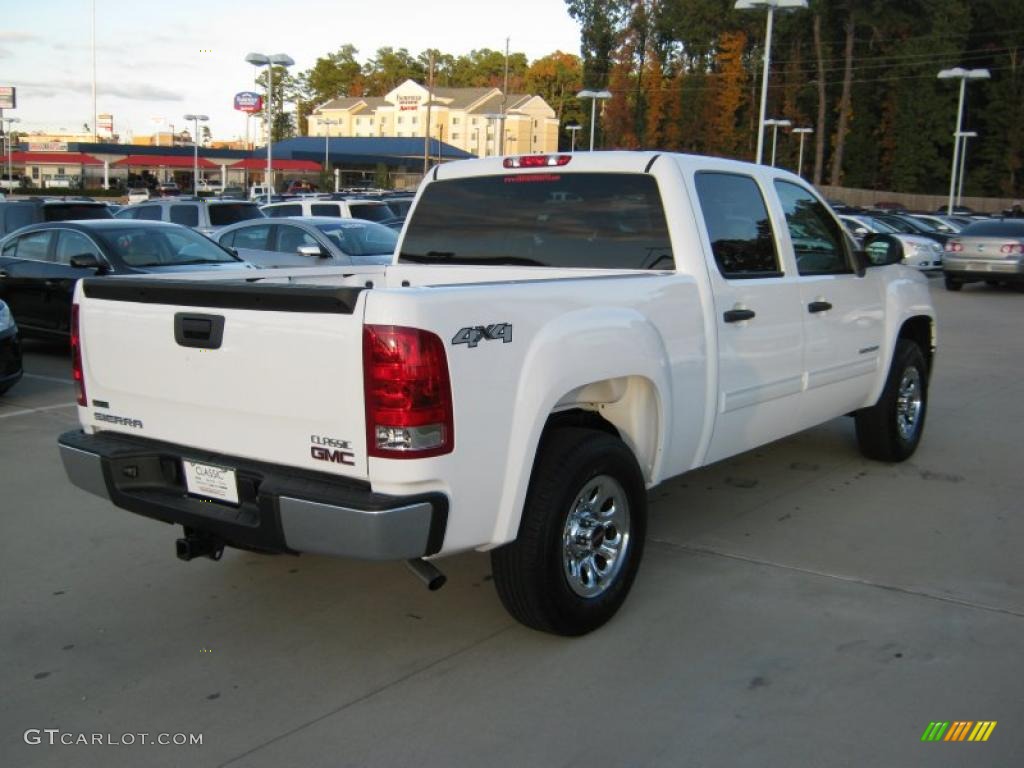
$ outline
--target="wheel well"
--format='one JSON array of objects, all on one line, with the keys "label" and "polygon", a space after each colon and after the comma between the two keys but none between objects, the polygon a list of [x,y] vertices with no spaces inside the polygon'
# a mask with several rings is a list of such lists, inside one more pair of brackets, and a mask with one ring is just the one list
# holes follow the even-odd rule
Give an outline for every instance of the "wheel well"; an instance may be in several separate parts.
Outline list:
[{"label": "wheel well", "polygon": [[616,427],[596,412],[583,409],[576,408],[553,413],[549,416],[542,433],[542,440],[554,429],[569,427],[587,428],[605,432],[617,438],[622,438]]},{"label": "wheel well", "polygon": [[898,338],[907,339],[915,343],[922,351],[930,371],[934,352],[932,337],[932,318],[925,316],[914,316],[905,321],[899,331]]}]

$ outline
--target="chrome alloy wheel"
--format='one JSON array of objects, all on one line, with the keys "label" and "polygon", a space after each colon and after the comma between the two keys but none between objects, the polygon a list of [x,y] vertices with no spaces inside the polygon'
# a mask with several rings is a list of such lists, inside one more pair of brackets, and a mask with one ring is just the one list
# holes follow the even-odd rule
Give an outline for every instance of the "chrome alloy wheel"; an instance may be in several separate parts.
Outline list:
[{"label": "chrome alloy wheel", "polygon": [[630,542],[630,515],[628,498],[621,484],[611,476],[600,475],[588,481],[576,495],[564,526],[562,548],[563,571],[570,587],[578,595],[585,598],[594,598],[603,594],[614,582],[625,561]]},{"label": "chrome alloy wheel", "polygon": [[918,428],[923,407],[923,387],[920,372],[916,367],[911,366],[905,369],[898,388],[896,403],[896,415],[897,427],[900,437],[905,441],[912,440]]}]

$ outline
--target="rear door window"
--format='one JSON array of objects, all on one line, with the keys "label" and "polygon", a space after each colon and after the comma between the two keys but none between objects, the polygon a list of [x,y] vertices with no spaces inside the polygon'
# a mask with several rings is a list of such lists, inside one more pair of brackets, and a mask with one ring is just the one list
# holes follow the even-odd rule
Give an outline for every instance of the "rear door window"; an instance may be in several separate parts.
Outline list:
[{"label": "rear door window", "polygon": [[271,226],[270,224],[264,224],[247,227],[236,230],[234,234],[233,247],[239,249],[262,250],[270,250],[268,246],[268,242]]},{"label": "rear door window", "polygon": [[199,225],[199,210],[197,205],[178,204],[170,206],[170,221],[179,224],[191,227],[195,227]]},{"label": "rear door window", "polygon": [[319,204],[311,204],[311,215],[318,216],[325,216],[340,217],[341,215],[340,206],[336,203],[323,203]]},{"label": "rear door window", "polygon": [[399,260],[406,263],[489,264],[614,269],[674,269],[674,261],[663,205],[654,177],[637,173],[559,173],[556,168],[550,172],[529,172],[432,182],[425,189],[404,238]]},{"label": "rear door window", "polygon": [[23,235],[17,239],[16,257],[20,259],[43,262],[51,261],[50,246],[53,234],[52,229]]},{"label": "rear door window", "polygon": [[223,226],[252,219],[263,218],[263,214],[255,203],[235,203],[211,204],[208,208],[211,226]]},{"label": "rear door window", "polygon": [[302,215],[302,208],[300,204],[285,204],[283,205],[269,206],[263,211],[266,216],[277,217],[298,216]]},{"label": "rear door window", "polygon": [[720,273],[728,279],[744,279],[782,276],[772,228],[766,206],[759,187],[752,177],[739,174],[715,172],[698,172],[695,176],[695,184],[714,257]]}]

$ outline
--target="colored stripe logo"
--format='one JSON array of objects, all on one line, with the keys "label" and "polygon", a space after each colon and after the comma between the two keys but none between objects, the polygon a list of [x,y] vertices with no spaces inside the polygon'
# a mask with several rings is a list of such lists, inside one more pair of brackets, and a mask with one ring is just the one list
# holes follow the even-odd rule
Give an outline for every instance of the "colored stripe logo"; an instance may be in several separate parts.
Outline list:
[{"label": "colored stripe logo", "polygon": [[988,740],[997,725],[997,721],[934,721],[929,723],[921,738],[922,742],[935,742],[939,741],[956,742],[970,741],[975,742],[983,742]]}]

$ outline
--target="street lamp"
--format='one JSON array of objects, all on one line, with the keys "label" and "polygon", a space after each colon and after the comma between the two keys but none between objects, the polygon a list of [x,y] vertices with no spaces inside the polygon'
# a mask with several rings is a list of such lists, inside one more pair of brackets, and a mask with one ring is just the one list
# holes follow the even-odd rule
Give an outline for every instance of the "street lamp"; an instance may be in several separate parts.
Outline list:
[{"label": "street lamp", "polygon": [[193,189],[194,195],[198,196],[198,181],[199,177],[198,162],[199,131],[198,126],[199,121],[205,122],[209,120],[208,115],[194,114],[184,114],[184,119],[188,121],[192,121],[194,125],[193,141],[194,147],[194,166]]},{"label": "street lamp", "polygon": [[[979,135],[974,131],[958,132],[958,136],[962,141],[962,145],[960,155],[960,161],[958,185],[956,200],[958,206],[961,204],[965,171],[965,163],[967,143],[968,139],[977,137]],[[953,216],[952,211],[948,215]]]},{"label": "street lamp", "polygon": [[317,123],[325,126],[324,130],[325,140],[324,173],[328,173],[329,159],[329,126],[341,123],[343,121],[337,120],[333,120],[325,118],[320,118]]},{"label": "street lamp", "polygon": [[566,125],[566,130],[570,131],[571,139],[571,146],[570,153],[575,151],[576,134],[583,128],[580,124],[574,122]]},{"label": "street lamp", "polygon": [[767,22],[764,58],[764,67],[762,77],[756,158],[758,164],[762,164],[765,118],[767,97],[774,10],[778,9],[783,10],[788,9],[807,8],[808,4],[807,0],[736,0],[734,8],[738,10],[767,9]]},{"label": "street lamp", "polygon": [[802,176],[802,162],[804,146],[805,135],[813,133],[815,129],[808,127],[800,127],[792,129],[792,133],[799,134],[800,138],[798,157],[798,176]]},{"label": "street lamp", "polygon": [[6,124],[5,136],[7,144],[7,169],[8,191],[14,191],[12,174],[13,175],[12,165],[13,145],[11,141],[11,126],[15,123],[20,122],[20,118],[14,117],[2,118],[2,122]]},{"label": "street lamp", "polygon": [[937,75],[938,79],[960,79],[959,101],[957,119],[954,135],[954,146],[947,214],[953,216],[954,194],[956,187],[960,143],[959,137],[962,132],[962,127],[966,84],[968,80],[982,80],[989,79],[991,75],[988,69],[975,69],[967,70],[960,67],[942,70]]},{"label": "street lamp", "polygon": [[273,108],[273,65],[279,65],[285,67],[294,65],[294,60],[289,56],[283,53],[268,55],[257,53],[250,53],[244,58],[247,62],[255,66],[266,66],[268,75],[267,86],[267,100],[265,112],[267,155],[267,176],[266,180],[267,194],[267,203],[271,202],[272,191],[273,187],[272,180],[272,142]]},{"label": "street lamp", "polygon": [[779,127],[788,127],[791,125],[791,121],[787,119],[766,119],[763,124],[765,126],[771,126],[773,130],[772,139],[772,143],[771,166],[775,167],[776,161],[777,131]]},{"label": "street lamp", "polygon": [[608,90],[594,91],[585,89],[577,93],[577,98],[589,98],[592,102],[590,130],[590,151],[594,151],[595,120],[596,118],[596,104],[597,100],[604,100],[612,98],[612,94]]}]

